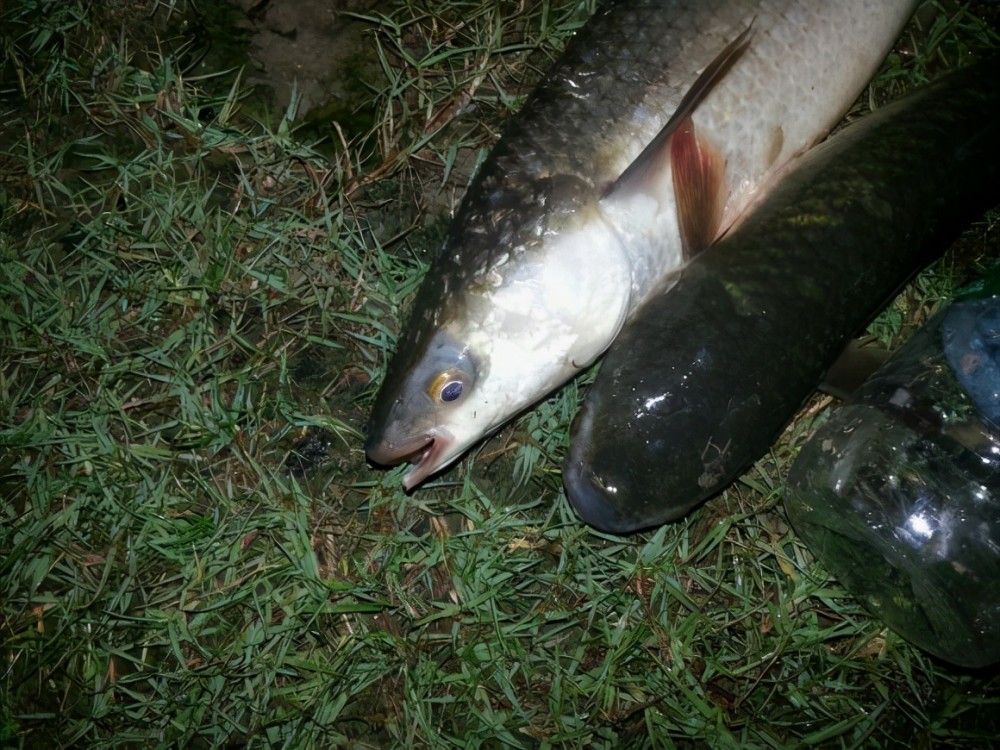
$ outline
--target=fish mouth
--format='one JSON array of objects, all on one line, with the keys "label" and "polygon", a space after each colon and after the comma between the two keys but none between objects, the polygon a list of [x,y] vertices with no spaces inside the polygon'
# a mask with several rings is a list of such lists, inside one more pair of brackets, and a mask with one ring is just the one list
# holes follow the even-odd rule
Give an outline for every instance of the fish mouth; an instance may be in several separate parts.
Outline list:
[{"label": "fish mouth", "polygon": [[454,441],[451,435],[442,431],[436,431],[432,433],[423,434],[396,445],[381,441],[371,441],[366,447],[366,454],[372,463],[387,466],[408,462],[413,466],[403,478],[403,489],[408,492],[421,483],[428,477],[443,466],[446,461],[449,449]]}]

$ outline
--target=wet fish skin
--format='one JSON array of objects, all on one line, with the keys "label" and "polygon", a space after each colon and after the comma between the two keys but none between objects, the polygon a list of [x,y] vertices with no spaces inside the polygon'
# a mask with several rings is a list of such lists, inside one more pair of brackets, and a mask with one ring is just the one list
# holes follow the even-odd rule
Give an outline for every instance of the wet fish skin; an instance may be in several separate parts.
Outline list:
[{"label": "wet fish skin", "polygon": [[625,185],[617,181],[667,123],[699,72],[752,24],[754,34],[745,52],[695,110],[691,120],[697,137],[725,168],[719,231],[735,219],[782,165],[823,136],[860,92],[912,10],[915,0],[875,3],[864,0],[684,0],[615,3],[585,26],[497,144],[467,193],[442,250],[427,275],[372,412],[365,451],[377,464],[415,463],[403,484],[409,489],[456,459],[465,449],[593,362],[608,346],[632,310],[683,262],[683,248],[670,171],[662,158]]},{"label": "wet fish skin", "polygon": [[846,344],[915,272],[939,254],[963,227],[1000,199],[1000,56],[948,76],[855,123],[809,154],[738,228],[684,268],[670,292],[650,298],[612,345],[575,421],[563,475],[569,501],[587,522],[605,531],[624,534],[677,519],[736,479],[745,468],[764,454]]}]

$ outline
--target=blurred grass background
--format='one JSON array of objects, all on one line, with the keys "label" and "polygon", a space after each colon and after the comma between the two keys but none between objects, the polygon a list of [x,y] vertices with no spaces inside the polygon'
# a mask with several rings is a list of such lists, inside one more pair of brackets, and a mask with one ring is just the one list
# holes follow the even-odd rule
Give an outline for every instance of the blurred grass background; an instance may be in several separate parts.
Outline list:
[{"label": "blurred grass background", "polygon": [[[239,68],[208,64],[219,44],[246,44],[220,7],[190,0],[92,3],[76,0],[10,0],[0,4],[0,664],[0,745],[18,747],[698,747],[982,747],[996,743],[1000,697],[997,671],[967,672],[936,662],[890,633],[820,568],[787,526],[780,504],[785,468],[832,402],[817,396],[767,455],[734,486],[680,523],[621,540],[594,532],[577,521],[562,495],[559,467],[585,375],[525,415],[425,489],[407,497],[399,488],[403,469],[377,473],[365,465],[359,432],[411,298],[473,168],[574,29],[594,10],[591,0],[427,3],[392,0],[356,13],[378,61],[355,119],[303,119],[294,96],[285,111],[271,112]],[[925,3],[852,117],[998,44],[996,4]],[[871,329],[891,345],[900,341],[1000,251],[996,214],[990,214],[900,296]]]}]

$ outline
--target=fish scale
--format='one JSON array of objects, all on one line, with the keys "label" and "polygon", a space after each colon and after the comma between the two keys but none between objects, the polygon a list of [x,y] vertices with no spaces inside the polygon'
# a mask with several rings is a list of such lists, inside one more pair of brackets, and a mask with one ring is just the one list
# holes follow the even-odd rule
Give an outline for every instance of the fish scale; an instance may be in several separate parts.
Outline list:
[{"label": "fish scale", "polygon": [[960,229],[1000,199],[1000,57],[993,57],[944,77],[857,121],[808,154],[739,228],[687,265],[670,291],[650,298],[613,343],[575,421],[563,475],[568,499],[584,519],[601,530],[624,534],[676,520],[723,489],[765,453],[847,344],[915,273],[942,252]]},{"label": "fish scale", "polygon": [[[603,9],[581,30],[508,128],[475,177],[451,226],[443,250],[430,267],[372,412],[366,449],[375,464],[414,463],[404,483],[409,489],[456,459],[467,448],[589,365],[607,348],[630,313],[653,292],[661,289],[696,247],[686,247],[686,238],[717,237],[767,189],[782,167],[822,137],[838,121],[872,75],[914,7],[914,0],[873,3],[861,0],[688,1],[684,2],[619,2]],[[676,200],[674,182],[688,186]]]}]

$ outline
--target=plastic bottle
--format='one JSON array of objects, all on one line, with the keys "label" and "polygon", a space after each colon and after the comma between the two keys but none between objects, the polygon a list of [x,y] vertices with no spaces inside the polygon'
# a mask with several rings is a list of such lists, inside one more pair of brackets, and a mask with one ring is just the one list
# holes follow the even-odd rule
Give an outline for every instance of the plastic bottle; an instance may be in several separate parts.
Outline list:
[{"label": "plastic bottle", "polygon": [[848,403],[836,411],[802,449],[789,474],[785,505],[793,526],[821,562],[878,617],[906,639],[942,659],[967,667],[981,667],[1000,661],[1000,295],[958,300],[936,316],[880,368]]}]

